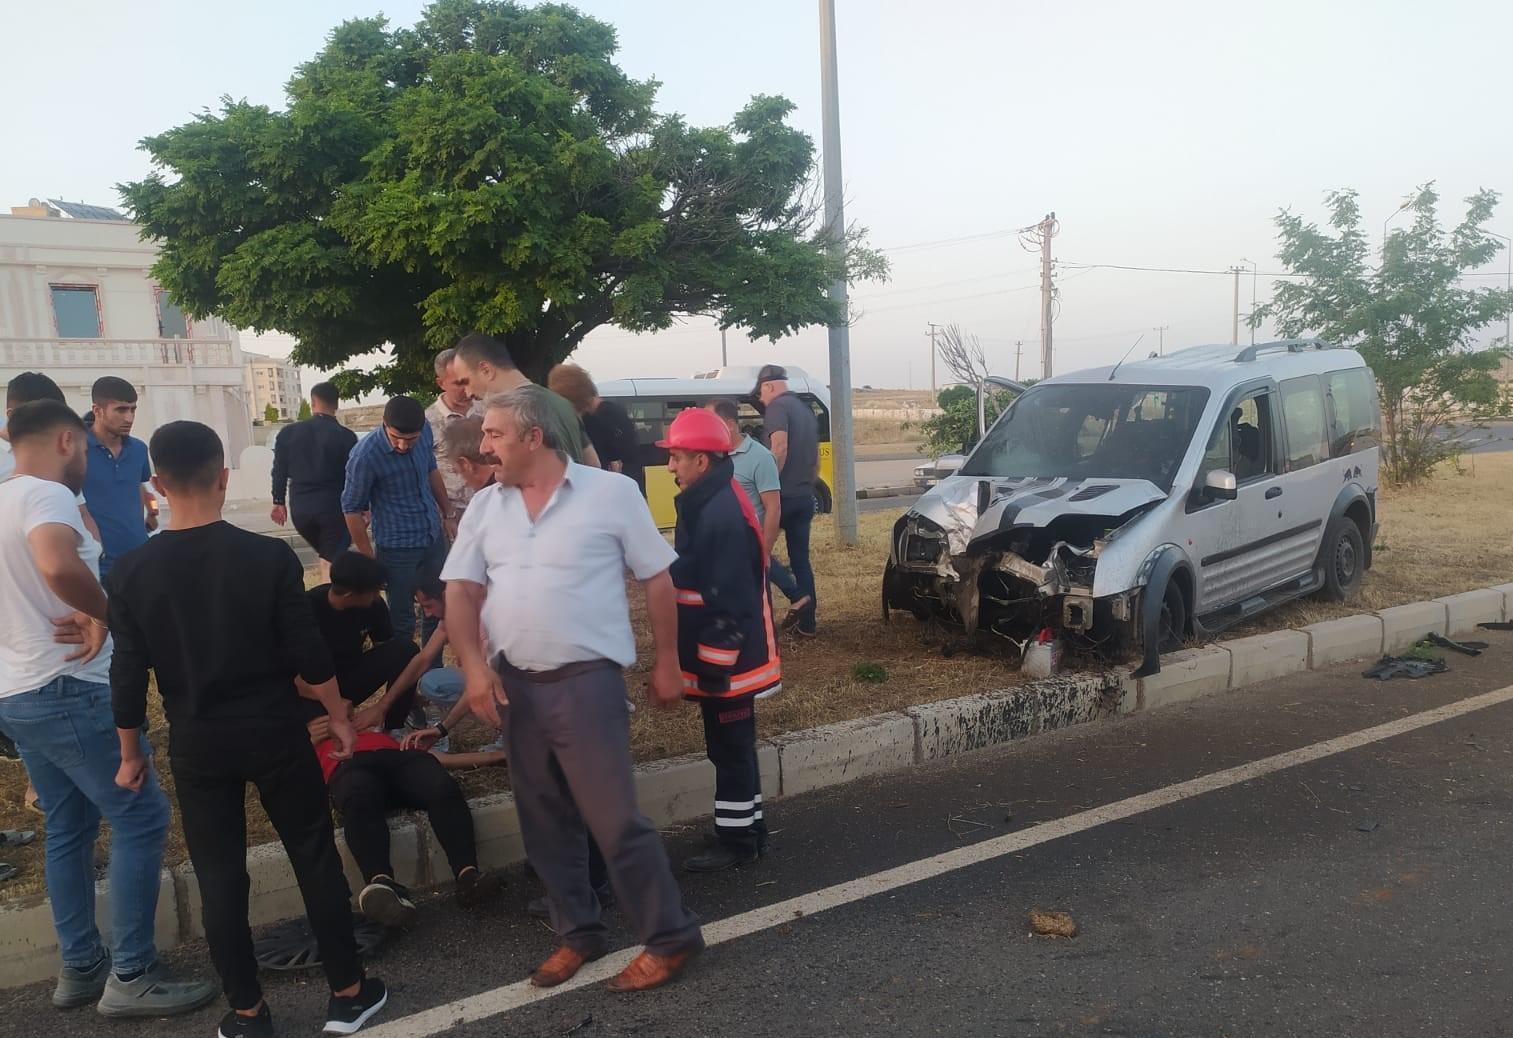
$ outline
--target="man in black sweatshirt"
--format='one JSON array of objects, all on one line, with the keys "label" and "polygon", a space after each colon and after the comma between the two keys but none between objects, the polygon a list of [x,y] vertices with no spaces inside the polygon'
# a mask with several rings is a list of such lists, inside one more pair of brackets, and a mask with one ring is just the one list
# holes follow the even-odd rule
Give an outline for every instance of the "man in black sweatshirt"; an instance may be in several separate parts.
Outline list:
[{"label": "man in black sweatshirt", "polygon": [[227,483],[223,446],[214,431],[198,422],[176,421],[157,429],[150,443],[155,488],[170,500],[171,527],[119,559],[108,579],[109,619],[116,647],[111,667],[112,702],[123,754],[117,785],[138,789],[148,770],[137,736],[145,721],[149,670],[154,671],[168,721],[170,762],[180,806],[184,834],[201,893],[207,944],[232,1009],[220,1023],[219,1038],[261,1038],[272,1034],[272,1021],[258,982],[247,913],[245,790],[252,783],[291,860],[331,989],[325,1033],[353,1034],[384,1005],[387,994],[382,982],[364,976],[355,945],[347,886],[337,851],[321,771],[308,739],[294,679],[298,674],[329,713],[335,756],[349,755],[355,739],[329,654],[304,595],[302,569],[288,544],[240,530],[221,519]]}]

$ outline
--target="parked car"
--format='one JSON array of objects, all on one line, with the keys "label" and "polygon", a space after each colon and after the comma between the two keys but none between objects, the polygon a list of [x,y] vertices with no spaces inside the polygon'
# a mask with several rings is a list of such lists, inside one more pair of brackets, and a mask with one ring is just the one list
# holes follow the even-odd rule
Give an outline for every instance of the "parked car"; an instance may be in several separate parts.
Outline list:
[{"label": "parked car", "polygon": [[934,485],[896,524],[883,581],[883,606],[1022,641],[1048,625],[1074,640],[1118,652],[1141,651],[1140,675],[1159,671],[1159,654],[1308,593],[1349,600],[1359,590],[1376,531],[1380,419],[1373,375],[1358,353],[1316,340],[1286,340],[1247,347],[1207,346],[1047,379],[1017,396],[954,474]]},{"label": "parked car", "polygon": [[940,480],[957,472],[966,460],[966,455],[957,453],[943,455],[938,458],[915,467],[913,475],[915,485],[921,489],[927,489],[936,485]]}]

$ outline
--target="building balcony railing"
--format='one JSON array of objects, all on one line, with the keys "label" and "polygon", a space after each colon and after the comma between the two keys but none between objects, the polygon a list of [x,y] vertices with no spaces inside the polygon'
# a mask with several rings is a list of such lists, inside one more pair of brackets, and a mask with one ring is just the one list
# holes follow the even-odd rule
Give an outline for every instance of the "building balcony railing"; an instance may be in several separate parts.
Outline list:
[{"label": "building balcony railing", "polygon": [[225,339],[62,339],[0,338],[0,368],[22,368],[45,371],[54,367],[184,367],[236,367],[233,343]]}]

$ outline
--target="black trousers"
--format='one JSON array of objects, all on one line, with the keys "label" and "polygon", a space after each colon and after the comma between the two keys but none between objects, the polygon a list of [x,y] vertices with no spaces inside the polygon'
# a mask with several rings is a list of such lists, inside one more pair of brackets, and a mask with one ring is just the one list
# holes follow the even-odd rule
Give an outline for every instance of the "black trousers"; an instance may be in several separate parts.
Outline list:
[{"label": "black trousers", "polygon": [[[336,661],[336,676],[340,692],[343,698],[355,705],[362,703],[379,690],[391,684],[420,651],[414,642],[404,638],[395,638],[376,645],[356,658]],[[384,730],[401,729],[415,702],[416,689],[413,685],[400,694],[384,718]],[[308,720],[324,715],[324,707],[312,700],[301,700]]]},{"label": "black trousers", "polygon": [[350,895],[337,849],[321,771],[304,729],[292,726],[286,733],[255,743],[227,739],[196,753],[177,753],[170,757],[184,834],[202,900],[205,932],[210,954],[232,1009],[252,1009],[262,999],[248,918],[249,878],[246,869],[245,785],[252,783],[290,859],[331,988],[338,991],[358,982],[362,976],[349,904]]},{"label": "black trousers", "polygon": [[764,820],[756,737],[754,697],[742,697],[734,699],[700,699],[708,758],[716,769],[715,818],[716,832],[721,842],[742,853],[754,853],[767,842],[767,828]]},{"label": "black trousers", "polygon": [[456,876],[465,868],[478,866],[473,820],[462,790],[440,762],[428,752],[383,749],[360,752],[337,766],[329,782],[330,797],[341,814],[346,840],[366,883],[381,875],[393,878],[395,874],[390,855],[390,839],[386,816],[389,811],[405,808],[424,810]]}]

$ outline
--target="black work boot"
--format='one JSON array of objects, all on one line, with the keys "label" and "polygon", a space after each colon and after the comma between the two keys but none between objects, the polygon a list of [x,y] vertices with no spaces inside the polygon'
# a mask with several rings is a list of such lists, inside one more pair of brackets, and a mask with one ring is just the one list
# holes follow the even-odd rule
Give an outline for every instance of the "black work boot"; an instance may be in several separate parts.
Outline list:
[{"label": "black work boot", "polygon": [[713,873],[756,862],[760,855],[755,848],[738,848],[726,843],[720,843],[698,855],[684,861],[683,866],[686,871],[697,873]]}]

